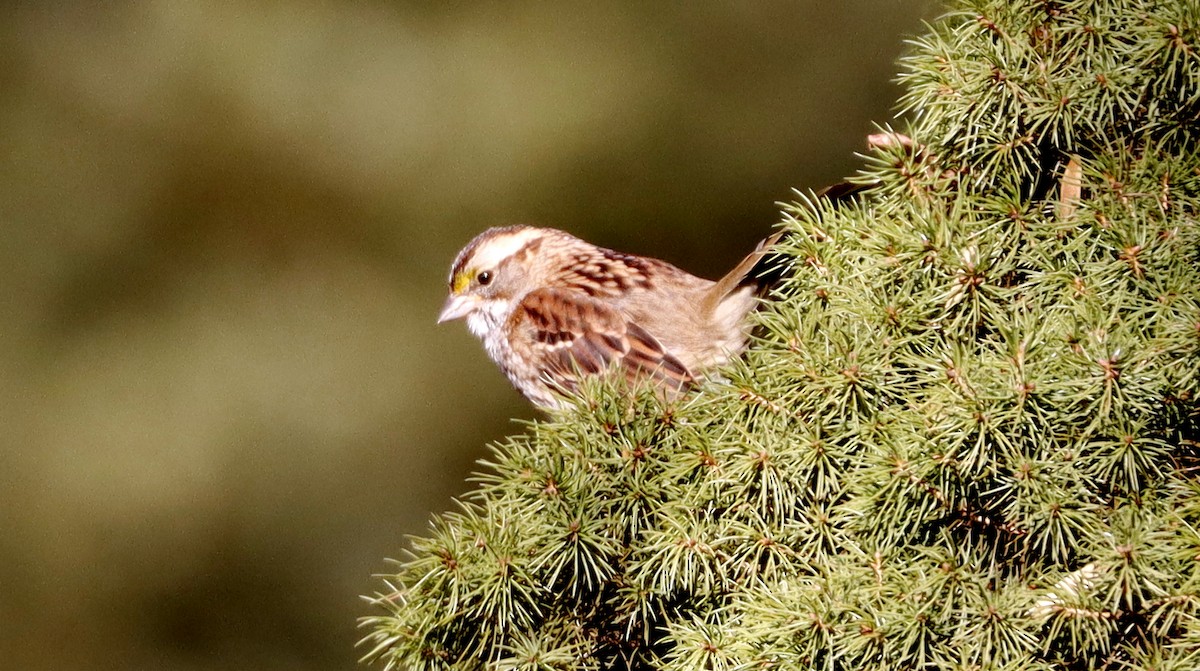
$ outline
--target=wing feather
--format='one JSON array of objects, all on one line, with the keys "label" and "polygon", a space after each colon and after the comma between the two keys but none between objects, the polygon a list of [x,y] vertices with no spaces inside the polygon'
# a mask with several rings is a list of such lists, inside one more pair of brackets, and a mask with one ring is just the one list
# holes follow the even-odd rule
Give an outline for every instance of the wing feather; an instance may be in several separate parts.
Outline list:
[{"label": "wing feather", "polygon": [[598,374],[616,366],[629,381],[646,375],[667,389],[682,390],[694,382],[691,372],[650,333],[627,318],[615,308],[582,292],[562,289],[539,289],[528,294],[514,312],[511,332],[517,346],[526,351],[542,377],[570,391],[576,388],[580,374]]}]

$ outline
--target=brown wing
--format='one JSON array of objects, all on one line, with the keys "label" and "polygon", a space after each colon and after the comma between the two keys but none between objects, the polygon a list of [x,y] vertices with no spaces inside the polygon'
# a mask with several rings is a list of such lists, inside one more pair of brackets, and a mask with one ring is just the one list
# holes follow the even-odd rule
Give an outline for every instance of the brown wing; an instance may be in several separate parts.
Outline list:
[{"label": "brown wing", "polygon": [[529,356],[544,378],[569,391],[575,389],[580,375],[599,374],[614,366],[619,367],[628,380],[647,375],[663,386],[675,390],[686,388],[693,380],[691,373],[675,356],[665,350],[655,337],[607,304],[577,291],[554,289],[539,289],[528,294],[514,311],[512,329],[515,347],[528,348]]}]

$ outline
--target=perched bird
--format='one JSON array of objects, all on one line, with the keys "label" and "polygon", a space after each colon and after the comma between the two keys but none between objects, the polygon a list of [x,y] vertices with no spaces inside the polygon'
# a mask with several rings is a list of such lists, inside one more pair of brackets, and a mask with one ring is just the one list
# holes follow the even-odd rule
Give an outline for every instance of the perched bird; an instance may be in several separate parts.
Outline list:
[{"label": "perched bird", "polygon": [[766,240],[722,279],[715,282],[698,278],[666,262],[601,248],[557,229],[513,226],[489,229],[476,237],[458,254],[449,275],[449,294],[437,322],[466,318],[469,329],[484,342],[485,349],[519,391],[536,405],[551,410],[567,407],[581,377],[617,370],[628,379],[648,377],[669,397],[689,387],[702,373],[735,357],[745,349],[749,328],[747,316],[766,280],[760,262],[779,234]]}]

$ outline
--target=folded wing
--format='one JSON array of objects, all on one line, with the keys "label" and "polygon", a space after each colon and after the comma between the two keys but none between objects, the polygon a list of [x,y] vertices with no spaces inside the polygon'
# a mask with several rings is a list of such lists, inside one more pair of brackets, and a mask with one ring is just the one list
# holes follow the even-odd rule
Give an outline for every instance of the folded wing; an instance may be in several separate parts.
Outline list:
[{"label": "folded wing", "polygon": [[694,380],[691,372],[652,335],[609,305],[576,291],[546,288],[531,292],[519,304],[512,317],[513,346],[526,348],[544,380],[552,380],[569,392],[577,388],[579,376],[601,373],[615,367],[630,381],[640,377],[649,377],[664,387],[673,390],[685,389]]}]

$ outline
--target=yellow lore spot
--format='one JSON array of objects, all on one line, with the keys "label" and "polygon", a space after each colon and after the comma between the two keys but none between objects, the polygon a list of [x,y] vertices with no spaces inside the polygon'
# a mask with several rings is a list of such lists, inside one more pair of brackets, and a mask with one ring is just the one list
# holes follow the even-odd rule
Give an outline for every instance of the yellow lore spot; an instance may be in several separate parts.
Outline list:
[{"label": "yellow lore spot", "polygon": [[473,272],[467,270],[463,270],[456,274],[453,279],[451,285],[451,292],[456,295],[463,293],[470,283]]}]

